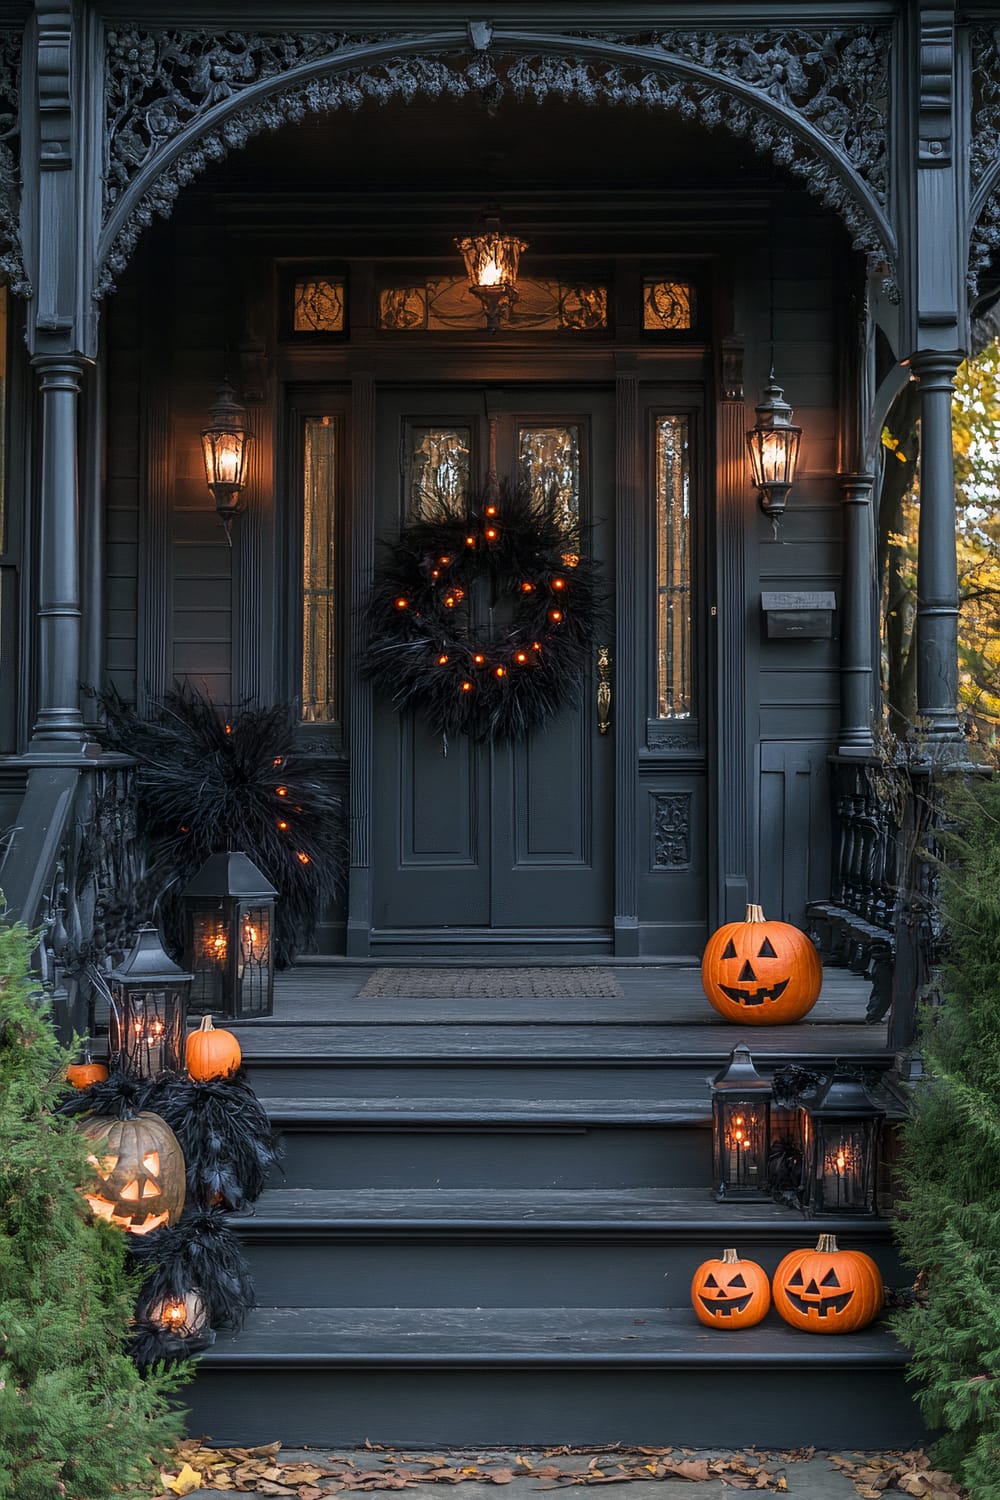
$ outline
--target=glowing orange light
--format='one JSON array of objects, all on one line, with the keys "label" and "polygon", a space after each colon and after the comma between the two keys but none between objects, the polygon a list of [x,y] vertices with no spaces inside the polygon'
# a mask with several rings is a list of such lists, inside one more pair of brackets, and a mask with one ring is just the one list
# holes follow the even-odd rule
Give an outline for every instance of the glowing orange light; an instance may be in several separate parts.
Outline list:
[{"label": "glowing orange light", "polygon": [[502,678],[506,676],[506,668],[502,666],[498,666],[495,670],[495,674],[498,678]]},{"label": "glowing orange light", "polygon": [[456,601],[454,595],[448,595],[444,601],[447,608],[454,608]]},{"label": "glowing orange light", "polygon": [[227,735],[232,735],[232,728],[231,724],[227,723],[224,726],[224,730]]},{"label": "glowing orange light", "polygon": [[477,666],[481,666],[485,664],[485,657],[481,654],[476,653],[473,658],[474,662]]},{"label": "glowing orange light", "polygon": [[485,514],[490,517],[496,516],[498,513],[498,507],[494,504],[486,505]]},{"label": "glowing orange light", "polygon": [[227,956],[227,936],[223,931],[207,936],[205,944],[205,956],[211,960],[224,963]]},{"label": "glowing orange light", "polygon": [[574,553],[569,552],[562,555],[562,560],[565,566],[570,568],[574,568],[578,566],[580,561],[579,555]]},{"label": "glowing orange light", "polygon": [[523,651],[518,651],[515,655],[515,660],[520,664],[526,663],[528,659],[527,653]]},{"label": "glowing orange light", "polygon": [[836,1163],[838,1172],[842,1172],[844,1169],[846,1164],[844,1151],[842,1149],[838,1154]]},{"label": "glowing orange light", "polygon": [[476,544],[476,538],[473,536],[466,536],[465,542],[467,547],[474,548]]},{"label": "glowing orange light", "polygon": [[536,641],[532,643],[532,649],[537,652],[540,652],[542,648],[539,642]]},{"label": "glowing orange light", "polygon": [[554,623],[558,623],[563,619],[562,611],[558,609],[553,609],[549,611],[548,618]]},{"label": "glowing orange light", "polygon": [[166,1330],[177,1330],[183,1328],[187,1319],[187,1310],[184,1301],[164,1302],[158,1320]]},{"label": "glowing orange light", "polygon": [[306,865],[312,862],[310,858],[304,851],[297,851],[297,857],[301,864]]},{"label": "glowing orange light", "polygon": [[280,797],[286,797],[288,793],[287,787],[283,786],[279,786],[275,788],[276,794]]},{"label": "glowing orange light", "polygon": [[497,539],[498,535],[498,531],[492,527],[488,527],[485,531],[485,536],[487,540],[492,541]]},{"label": "glowing orange light", "polygon": [[521,586],[521,591],[526,594],[534,591],[534,584],[529,581],[524,581]]},{"label": "glowing orange light", "polygon": [[405,597],[400,597],[395,600],[395,607],[400,610],[405,610],[408,606],[408,601]]},{"label": "glowing orange light", "polygon": [[443,566],[448,566],[451,560],[449,556],[441,556],[439,559],[439,563]]},{"label": "glowing orange light", "polygon": [[558,591],[563,589],[565,586],[565,581],[562,577],[557,577],[552,580],[551,585],[553,589]]},{"label": "glowing orange light", "polygon": [[278,829],[282,831],[287,831],[289,825],[287,821],[283,820],[278,820],[277,825]]},{"label": "glowing orange light", "polygon": [[437,659],[439,665],[444,665],[448,663],[449,659],[448,654],[442,654]]},{"label": "glowing orange light", "polygon": [[462,682],[461,687],[462,691],[465,692],[471,691],[472,687],[471,681],[466,680]]},{"label": "glowing orange light", "polygon": [[436,580],[440,575],[440,570],[436,568],[432,570],[431,577]]},{"label": "glowing orange light", "polygon": [[456,600],[462,600],[465,596],[465,590],[459,587],[455,587],[452,592]]}]

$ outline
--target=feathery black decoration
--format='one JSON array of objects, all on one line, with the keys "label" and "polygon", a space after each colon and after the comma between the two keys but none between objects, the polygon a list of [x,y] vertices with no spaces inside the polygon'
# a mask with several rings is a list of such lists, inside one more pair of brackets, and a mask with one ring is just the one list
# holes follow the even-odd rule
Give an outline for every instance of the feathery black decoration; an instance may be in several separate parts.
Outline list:
[{"label": "feathery black decoration", "polygon": [[209,1326],[197,1334],[185,1337],[164,1328],[160,1324],[138,1318],[132,1327],[126,1350],[140,1370],[145,1370],[154,1365],[175,1363],[187,1359],[211,1346],[215,1341],[215,1333]]},{"label": "feathery black decoration", "polygon": [[229,1209],[239,1209],[255,1201],[263,1190],[271,1169],[283,1155],[276,1133],[242,1070],[224,1079],[197,1081],[181,1075],[163,1074],[150,1081],[145,1105],[163,1118],[178,1137],[187,1167],[188,1200],[206,1209],[219,1204]]},{"label": "feathery black decoration", "polygon": [[[390,696],[399,712],[413,706],[444,737],[462,733],[481,741],[517,740],[579,698],[582,675],[591,668],[596,633],[606,611],[598,565],[588,553],[589,536],[578,518],[559,509],[552,497],[521,486],[468,495],[458,507],[444,503],[405,525],[397,541],[387,543],[365,608],[369,635],[362,666],[376,686]],[[473,622],[473,593],[479,584],[493,625],[481,628]]]},{"label": "feathery black decoration", "polygon": [[296,720],[292,706],[221,708],[190,686],[166,693],[145,721],[112,689],[98,696],[106,719],[101,735],[109,747],[134,757],[138,832],[146,850],[147,868],[140,905],[149,910],[155,899],[168,941],[177,955],[183,947],[181,892],[210,854],[232,850],[245,852],[279,892],[275,920],[277,966],[284,967],[310,942],[321,908],[343,884],[346,856],[342,801],[333,789],[326,766],[296,747]]},{"label": "feathery black decoration", "polygon": [[59,1105],[59,1112],[70,1116],[85,1113],[107,1118],[130,1119],[151,1106],[146,1104],[150,1080],[139,1078],[118,1069],[112,1069],[105,1080],[94,1083],[83,1089],[73,1089]]},{"label": "feathery black decoration", "polygon": [[199,1294],[207,1311],[207,1322],[212,1328],[239,1331],[248,1312],[257,1304],[253,1284],[238,1239],[219,1210],[187,1210],[177,1225],[165,1226],[142,1238],[130,1237],[131,1260],[142,1270],[150,1268],[139,1295],[137,1322],[148,1321],[149,1310],[165,1300],[182,1299],[193,1291]]}]

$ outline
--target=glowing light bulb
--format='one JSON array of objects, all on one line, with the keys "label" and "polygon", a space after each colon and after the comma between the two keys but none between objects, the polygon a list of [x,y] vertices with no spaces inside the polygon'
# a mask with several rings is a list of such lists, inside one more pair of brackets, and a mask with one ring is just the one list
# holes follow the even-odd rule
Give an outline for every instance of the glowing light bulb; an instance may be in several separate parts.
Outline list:
[{"label": "glowing light bulb", "polygon": [[289,826],[287,821],[284,820],[280,820],[277,822],[277,826],[280,831],[287,831]]},{"label": "glowing light bulb", "polygon": [[301,864],[308,865],[311,861],[310,857],[303,851],[297,851],[297,857]]},{"label": "glowing light bulb", "polygon": [[395,600],[395,607],[399,610],[404,610],[408,608],[408,599],[400,597]]},{"label": "glowing light bulb", "polygon": [[528,659],[527,653],[523,651],[518,651],[515,656],[515,660],[520,664],[526,663]]},{"label": "glowing light bulb", "polygon": [[521,585],[521,591],[526,594],[534,591],[534,584],[529,581],[524,581]]},{"label": "glowing light bulb", "polygon": [[467,692],[471,691],[472,687],[471,681],[466,680],[461,683],[461,689],[463,692]]},{"label": "glowing light bulb", "polygon": [[438,656],[438,665],[444,665],[448,663],[449,659],[448,654],[443,654]]},{"label": "glowing light bulb", "polygon": [[491,257],[480,266],[478,279],[479,285],[484,287],[500,285],[502,280],[502,271],[495,258]]},{"label": "glowing light bulb", "polygon": [[558,609],[553,609],[549,611],[548,618],[554,623],[560,623],[563,617],[562,611]]},{"label": "glowing light bulb", "polygon": [[565,581],[562,577],[557,577],[552,579],[552,589],[558,591],[564,589],[565,585]]},{"label": "glowing light bulb", "polygon": [[488,527],[485,531],[485,536],[488,541],[493,541],[497,539],[498,535],[496,528]]},{"label": "glowing light bulb", "polygon": [[276,794],[280,797],[285,797],[288,795],[288,791],[287,787],[278,785],[276,788]]},{"label": "glowing light bulb", "polygon": [[474,664],[481,666],[485,664],[485,658],[482,654],[476,653],[473,658]]},{"label": "glowing light bulb", "polygon": [[495,517],[498,513],[498,506],[491,504],[485,507],[485,514],[490,517]]},{"label": "glowing light bulb", "polygon": [[473,536],[467,536],[465,539],[466,547],[474,548],[476,544],[476,538]]},{"label": "glowing light bulb", "polygon": [[506,668],[501,665],[496,667],[495,674],[497,678],[502,678],[506,676]]}]

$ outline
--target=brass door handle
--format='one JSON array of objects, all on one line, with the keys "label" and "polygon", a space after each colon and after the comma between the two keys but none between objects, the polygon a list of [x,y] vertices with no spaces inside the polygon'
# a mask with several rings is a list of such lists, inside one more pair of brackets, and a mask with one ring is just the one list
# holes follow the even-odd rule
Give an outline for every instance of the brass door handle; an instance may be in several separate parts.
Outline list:
[{"label": "brass door handle", "polygon": [[611,726],[612,696],[612,663],[610,646],[598,646],[597,661],[597,719],[599,732],[602,736],[607,734]]}]

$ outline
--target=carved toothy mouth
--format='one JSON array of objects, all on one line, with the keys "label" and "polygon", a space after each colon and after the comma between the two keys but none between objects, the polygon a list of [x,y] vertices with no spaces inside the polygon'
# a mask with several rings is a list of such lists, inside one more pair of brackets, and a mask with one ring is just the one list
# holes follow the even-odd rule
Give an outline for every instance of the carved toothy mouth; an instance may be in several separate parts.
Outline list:
[{"label": "carved toothy mouth", "polygon": [[854,1293],[853,1289],[825,1298],[819,1297],[815,1300],[811,1300],[806,1297],[791,1291],[786,1286],[785,1293],[793,1307],[804,1313],[815,1312],[819,1318],[826,1318],[829,1311],[840,1312],[844,1309],[853,1297]]},{"label": "carved toothy mouth", "polygon": [[787,987],[789,979],[781,980],[771,988],[761,987],[754,991],[744,990],[737,987],[720,984],[720,987],[725,995],[736,1003],[748,1006],[760,1005],[765,1001],[776,1001],[783,993]]},{"label": "carved toothy mouth", "polygon": [[717,1295],[724,1300],[714,1300],[701,1293],[699,1295],[705,1307],[713,1316],[722,1317],[729,1317],[734,1312],[741,1312],[747,1308],[753,1294],[749,1292],[746,1296],[737,1298],[724,1298],[721,1292]]}]

